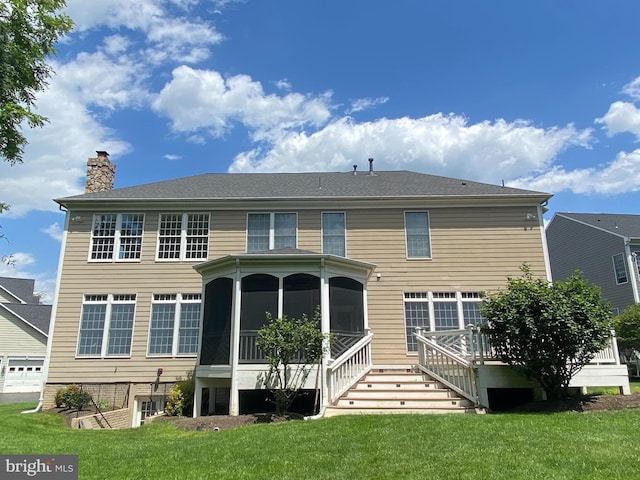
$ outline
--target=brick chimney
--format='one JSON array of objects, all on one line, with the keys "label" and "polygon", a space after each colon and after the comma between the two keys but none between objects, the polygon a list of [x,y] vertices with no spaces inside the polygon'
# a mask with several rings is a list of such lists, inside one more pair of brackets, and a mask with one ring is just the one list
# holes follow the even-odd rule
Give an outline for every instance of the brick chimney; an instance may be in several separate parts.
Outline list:
[{"label": "brick chimney", "polygon": [[85,193],[97,192],[111,190],[113,189],[116,166],[110,162],[107,151],[97,151],[97,158],[89,158],[87,162],[87,167],[85,187]]}]

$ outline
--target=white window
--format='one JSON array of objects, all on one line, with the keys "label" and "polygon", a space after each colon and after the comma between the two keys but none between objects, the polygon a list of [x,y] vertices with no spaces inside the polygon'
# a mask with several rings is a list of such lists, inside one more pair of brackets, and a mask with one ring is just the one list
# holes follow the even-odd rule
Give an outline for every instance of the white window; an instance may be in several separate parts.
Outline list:
[{"label": "white window", "polygon": [[616,281],[617,284],[624,284],[628,282],[628,278],[626,266],[623,254],[618,254],[613,256],[613,260],[614,270]]},{"label": "white window", "polygon": [[201,294],[155,294],[153,298],[148,346],[148,356],[193,356],[197,355],[199,340],[200,318]]},{"label": "white window", "polygon": [[108,295],[85,295],[82,310],[77,349],[77,357],[102,357],[121,356],[128,357],[131,353],[131,345],[135,308],[136,294],[110,294]]},{"label": "white window", "polygon": [[405,230],[407,258],[431,258],[429,223],[429,215],[427,211],[421,211],[409,212],[405,212]]},{"label": "white window", "polygon": [[480,312],[481,294],[477,292],[406,292],[404,296],[407,351],[411,353],[417,352],[417,341],[415,337],[415,327],[421,327],[428,331],[459,330],[470,324],[478,325],[487,322]]},{"label": "white window", "polygon": [[91,241],[91,249],[89,259],[93,261],[139,261],[141,253],[144,218],[144,214],[94,214]]},{"label": "white window", "polygon": [[289,247],[296,248],[297,244],[297,213],[249,213],[247,217],[247,252],[256,252]]},{"label": "white window", "polygon": [[158,241],[157,260],[206,260],[208,256],[209,226],[209,214],[204,213],[182,214],[176,213],[172,214],[161,214],[159,220]]},{"label": "white window", "polygon": [[337,255],[342,257],[346,256],[345,227],[345,214],[341,212],[322,212],[322,243],[323,253]]}]

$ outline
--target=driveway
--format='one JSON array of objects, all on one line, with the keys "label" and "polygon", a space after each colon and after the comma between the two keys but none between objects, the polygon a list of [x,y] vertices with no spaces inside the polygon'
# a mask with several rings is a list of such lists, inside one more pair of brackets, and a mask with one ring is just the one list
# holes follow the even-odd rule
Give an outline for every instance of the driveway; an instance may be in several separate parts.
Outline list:
[{"label": "driveway", "polygon": [[0,404],[12,403],[16,403],[33,402],[37,403],[39,398],[40,394],[39,392],[35,392],[31,393],[0,393]]}]

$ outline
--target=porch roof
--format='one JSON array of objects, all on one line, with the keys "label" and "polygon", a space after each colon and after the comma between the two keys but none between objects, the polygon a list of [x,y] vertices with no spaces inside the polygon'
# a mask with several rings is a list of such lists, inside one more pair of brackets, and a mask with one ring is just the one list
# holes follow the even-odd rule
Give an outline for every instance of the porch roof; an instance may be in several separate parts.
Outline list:
[{"label": "porch roof", "polygon": [[228,268],[233,265],[240,266],[245,266],[249,265],[262,266],[270,264],[277,265],[300,265],[313,263],[358,271],[365,274],[367,280],[376,268],[375,264],[354,259],[293,248],[283,248],[264,251],[234,254],[224,256],[194,265],[194,269],[203,276],[216,270]]}]

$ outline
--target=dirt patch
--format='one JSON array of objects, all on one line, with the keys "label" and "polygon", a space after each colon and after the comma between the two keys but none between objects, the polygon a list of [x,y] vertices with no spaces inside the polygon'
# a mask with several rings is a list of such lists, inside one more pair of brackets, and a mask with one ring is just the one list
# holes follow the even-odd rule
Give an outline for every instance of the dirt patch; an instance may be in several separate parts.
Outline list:
[{"label": "dirt patch", "polygon": [[303,416],[296,414],[289,414],[283,417],[277,416],[271,413],[261,413],[263,414],[240,415],[236,416],[222,415],[203,416],[194,418],[188,417],[176,417],[164,416],[158,417],[153,420],[154,423],[172,423],[175,427],[185,430],[212,431],[233,429],[239,427],[259,423],[276,423],[287,422],[293,420],[302,420]]},{"label": "dirt patch", "polygon": [[574,411],[579,412],[608,411],[635,408],[640,408],[640,393],[636,393],[629,395],[589,395],[573,397],[566,400],[534,402],[511,409],[510,412],[553,412]]}]

